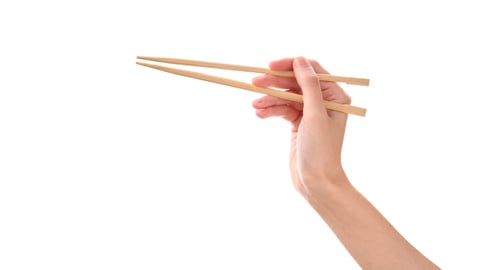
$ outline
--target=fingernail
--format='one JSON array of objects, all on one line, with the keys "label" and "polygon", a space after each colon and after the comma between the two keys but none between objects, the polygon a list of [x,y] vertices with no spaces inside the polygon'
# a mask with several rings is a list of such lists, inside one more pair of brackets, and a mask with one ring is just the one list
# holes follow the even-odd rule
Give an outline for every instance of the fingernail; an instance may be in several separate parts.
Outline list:
[{"label": "fingernail", "polygon": [[265,76],[262,75],[260,76],[255,77],[252,79],[252,83],[255,83],[260,80]]},{"label": "fingernail", "polygon": [[311,67],[311,64],[310,63],[306,58],[302,57],[298,57],[296,58],[294,63],[296,67],[304,68]]},{"label": "fingernail", "polygon": [[254,104],[259,105],[260,105],[264,102],[263,101],[262,99],[258,99],[254,101]]}]

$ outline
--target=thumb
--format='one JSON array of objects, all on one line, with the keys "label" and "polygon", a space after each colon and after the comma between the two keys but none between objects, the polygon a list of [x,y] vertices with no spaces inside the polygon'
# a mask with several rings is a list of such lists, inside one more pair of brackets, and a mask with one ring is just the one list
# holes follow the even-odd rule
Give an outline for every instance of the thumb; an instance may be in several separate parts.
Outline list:
[{"label": "thumb", "polygon": [[309,60],[303,57],[298,57],[294,59],[293,67],[296,79],[301,89],[303,94],[304,104],[304,114],[308,114],[314,111],[321,114],[326,114],[326,111],[323,100],[323,96],[319,80],[315,71]]}]

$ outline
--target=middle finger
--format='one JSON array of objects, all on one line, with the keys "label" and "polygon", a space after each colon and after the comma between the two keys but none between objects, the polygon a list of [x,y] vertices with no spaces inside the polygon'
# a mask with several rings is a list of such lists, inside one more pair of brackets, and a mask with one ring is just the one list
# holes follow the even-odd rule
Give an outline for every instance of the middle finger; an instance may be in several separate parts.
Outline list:
[{"label": "middle finger", "polygon": [[257,86],[262,87],[273,87],[283,89],[289,89],[299,92],[300,88],[295,78],[293,77],[283,77],[266,74],[264,75],[253,78],[252,83]]}]

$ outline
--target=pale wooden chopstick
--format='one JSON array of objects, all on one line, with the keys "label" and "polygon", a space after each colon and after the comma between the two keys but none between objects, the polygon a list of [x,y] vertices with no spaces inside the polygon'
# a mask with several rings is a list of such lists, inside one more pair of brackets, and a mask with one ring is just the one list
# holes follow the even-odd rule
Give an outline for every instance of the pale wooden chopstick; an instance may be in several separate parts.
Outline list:
[{"label": "pale wooden chopstick", "polygon": [[[220,77],[210,75],[191,71],[172,68],[159,65],[156,65],[144,62],[136,62],[136,64],[155,69],[179,75],[202,80],[220,84],[256,92],[296,102],[304,103],[302,95],[297,94],[273,89],[269,88],[259,87],[243,82]],[[325,107],[328,109],[350,114],[361,116],[365,116],[366,112],[366,109],[345,104],[340,104],[328,101],[324,101]]]},{"label": "pale wooden chopstick", "polygon": [[[280,71],[272,70],[265,68],[247,66],[219,63],[182,59],[142,56],[138,56],[137,59],[174,64],[186,65],[203,67],[223,69],[241,71],[259,73],[277,75],[275,76],[294,77],[294,73],[291,71]],[[350,77],[339,76],[327,74],[317,74],[320,81],[324,81],[343,82],[349,84],[356,85],[369,86],[369,79]]]}]

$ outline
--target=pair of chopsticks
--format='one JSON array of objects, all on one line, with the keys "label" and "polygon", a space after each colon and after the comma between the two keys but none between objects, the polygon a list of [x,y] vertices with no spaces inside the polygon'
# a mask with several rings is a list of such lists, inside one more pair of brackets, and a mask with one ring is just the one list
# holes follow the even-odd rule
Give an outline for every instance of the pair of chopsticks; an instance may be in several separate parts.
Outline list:
[{"label": "pair of chopsticks", "polygon": [[[263,87],[259,87],[243,82],[196,72],[168,67],[144,62],[137,61],[136,64],[174,74],[202,80],[225,85],[260,93],[296,102],[304,103],[302,95]],[[219,63],[182,59],[141,56],[137,56],[137,59],[142,60],[172,64],[184,65],[213,68],[258,73],[269,74],[277,76],[294,77],[293,71],[277,71],[264,68]],[[359,107],[327,101],[323,101],[327,109],[338,111],[349,114],[361,116],[365,116],[367,109]],[[323,81],[343,82],[349,84],[368,86],[370,80],[361,78],[338,76],[327,74],[317,74],[319,79]]]}]

